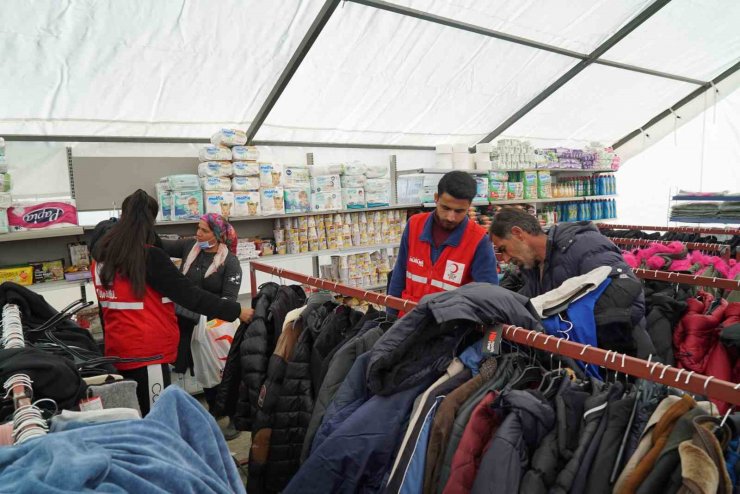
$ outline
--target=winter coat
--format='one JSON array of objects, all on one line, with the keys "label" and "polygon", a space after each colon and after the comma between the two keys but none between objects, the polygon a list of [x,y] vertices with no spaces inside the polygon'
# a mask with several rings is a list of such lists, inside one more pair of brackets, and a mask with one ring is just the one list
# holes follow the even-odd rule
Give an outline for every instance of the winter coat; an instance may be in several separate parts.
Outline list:
[{"label": "winter coat", "polygon": [[312,387],[315,396],[318,393],[323,376],[322,369],[329,354],[344,340],[346,336],[363,316],[362,313],[344,305],[340,305],[325,319],[318,335],[312,346],[310,368]]},{"label": "winter coat", "polygon": [[[717,435],[709,431],[720,424],[719,419],[707,415],[694,419],[694,432],[691,440],[684,441],[678,447],[681,467],[679,479],[682,479],[681,493],[711,494],[729,494],[733,492],[733,485],[724,460],[724,450],[732,435],[726,424]],[[718,435],[723,441],[718,441]]]},{"label": "winter coat", "polygon": [[395,323],[375,344],[368,373],[368,388],[375,394],[385,395],[410,387],[430,373],[441,375],[452,359],[453,353],[474,325],[491,325],[497,323],[505,323],[536,330],[542,326],[528,299],[497,286],[484,283],[471,283],[455,290],[429,295],[423,298],[416,308]]},{"label": "winter coat", "polygon": [[302,449],[301,456],[301,463],[307,458],[310,452],[314,437],[323,419],[327,409],[358,356],[369,351],[387,327],[371,320],[366,323],[357,335],[344,344],[334,355],[332,359],[315,400],[314,406]]},{"label": "winter coat", "polygon": [[535,391],[505,390],[491,406],[505,416],[482,459],[471,492],[477,494],[500,492],[518,493],[521,479],[529,467],[530,458],[542,439],[555,426],[555,413],[552,407],[540,393]]},{"label": "winter coat", "polygon": [[240,430],[249,430],[255,414],[258,395],[266,370],[266,362],[261,358],[267,351],[265,338],[253,337],[251,335],[266,335],[270,308],[280,287],[275,283],[266,283],[260,287],[258,294],[252,300],[252,307],[255,311],[253,319],[249,324],[241,324],[235,333],[223,372],[222,380],[218,387],[214,410],[211,411],[216,416],[229,416],[234,418],[235,427]]},{"label": "winter coat", "polygon": [[432,423],[428,445],[424,471],[423,494],[429,494],[436,493],[446,448],[456,415],[460,407],[489,380],[495,375],[498,363],[497,359],[489,358],[481,365],[479,374],[466,382],[446,396],[440,405]]},{"label": "winter coat", "polygon": [[282,490],[299,467],[301,449],[313,407],[314,399],[311,383],[310,364],[312,346],[322,328],[322,323],[336,306],[333,302],[318,304],[309,302],[294,325],[301,330],[290,357],[285,363],[282,385],[275,388],[275,398],[274,407],[270,415],[271,429],[266,463],[253,462],[250,455],[248,490],[256,492],[278,492]]},{"label": "winter coat", "polygon": [[646,320],[648,333],[656,348],[656,355],[660,361],[668,365],[675,366],[673,347],[673,330],[685,313],[688,307],[686,300],[689,296],[688,292],[679,287],[675,288],[671,285],[661,282],[647,282],[645,286],[647,313]]},{"label": "winter coat", "polygon": [[499,426],[503,417],[491,406],[499,394],[497,391],[489,391],[476,406],[464,431],[457,449],[453,455],[450,476],[443,490],[443,494],[458,494],[469,493],[472,487],[479,468],[481,459],[486,450],[491,438]]}]

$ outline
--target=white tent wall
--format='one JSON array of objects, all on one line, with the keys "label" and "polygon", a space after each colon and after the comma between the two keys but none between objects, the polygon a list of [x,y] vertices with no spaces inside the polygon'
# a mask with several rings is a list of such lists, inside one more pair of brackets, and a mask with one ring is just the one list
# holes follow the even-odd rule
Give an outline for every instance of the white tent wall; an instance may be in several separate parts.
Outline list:
[{"label": "white tent wall", "polygon": [[[670,196],[679,189],[694,191],[712,191],[729,190],[733,192],[740,192],[740,91],[736,91],[677,129],[676,133],[671,132],[661,138],[641,136],[634,141],[643,141],[645,149],[623,163],[617,175],[618,203],[618,223],[666,226],[670,207]],[[651,145],[653,139],[658,141]]]}]

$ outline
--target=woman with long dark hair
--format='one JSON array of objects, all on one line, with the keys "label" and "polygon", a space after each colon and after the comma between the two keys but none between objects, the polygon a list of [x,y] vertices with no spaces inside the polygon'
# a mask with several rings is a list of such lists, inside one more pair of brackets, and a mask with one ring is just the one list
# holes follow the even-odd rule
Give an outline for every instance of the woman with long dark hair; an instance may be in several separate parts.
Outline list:
[{"label": "woman with long dark hair", "polygon": [[123,201],[121,218],[93,246],[93,281],[101,308],[105,333],[105,355],[137,360],[115,364],[122,376],[137,381],[137,393],[142,414],[146,414],[163,389],[170,384],[169,365],[176,360],[179,335],[175,304],[210,318],[250,321],[254,311],[250,308],[243,308],[236,302],[221,298],[197,287],[175,267],[167,253],[156,245],[161,245],[154,229],[158,208],[157,202],[140,188]]}]

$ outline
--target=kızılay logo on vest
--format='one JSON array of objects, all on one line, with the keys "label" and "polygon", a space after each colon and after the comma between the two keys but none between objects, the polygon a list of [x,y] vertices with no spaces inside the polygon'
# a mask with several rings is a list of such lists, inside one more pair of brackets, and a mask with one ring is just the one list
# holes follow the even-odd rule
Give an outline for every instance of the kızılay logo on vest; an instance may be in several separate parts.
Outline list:
[{"label": "k\u0131z\u0131lay logo on vest", "polygon": [[409,262],[414,263],[418,265],[423,268],[424,266],[424,261],[415,257],[410,257],[409,260]]},{"label": "k\u0131z\u0131lay logo on vest", "polygon": [[56,221],[63,214],[63,210],[60,208],[52,207],[48,207],[29,212],[23,215],[23,221],[30,224],[41,224]]}]

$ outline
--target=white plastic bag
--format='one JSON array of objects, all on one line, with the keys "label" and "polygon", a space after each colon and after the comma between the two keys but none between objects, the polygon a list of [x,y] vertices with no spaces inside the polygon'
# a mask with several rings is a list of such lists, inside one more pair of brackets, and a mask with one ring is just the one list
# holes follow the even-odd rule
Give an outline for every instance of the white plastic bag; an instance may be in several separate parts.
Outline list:
[{"label": "white plastic bag", "polygon": [[193,359],[195,376],[200,384],[205,388],[211,388],[220,384],[223,372],[234,335],[238,327],[238,323],[225,321],[217,319],[207,321],[205,316],[201,316],[200,320],[194,329],[191,341],[191,348]]}]

